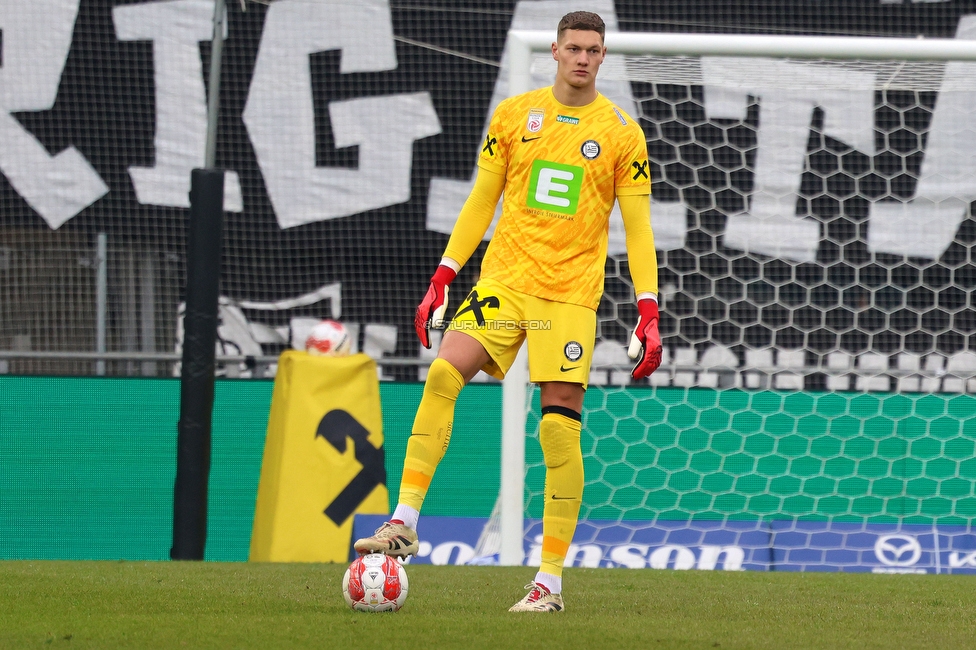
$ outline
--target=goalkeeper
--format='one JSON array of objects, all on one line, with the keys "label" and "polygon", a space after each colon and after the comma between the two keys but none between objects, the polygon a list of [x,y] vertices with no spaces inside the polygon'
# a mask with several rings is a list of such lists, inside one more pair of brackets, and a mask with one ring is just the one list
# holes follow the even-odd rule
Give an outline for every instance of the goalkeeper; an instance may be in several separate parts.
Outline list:
[{"label": "goalkeeper", "polygon": [[430,348],[429,328],[438,326],[447,308],[449,285],[483,239],[503,194],[502,215],[483,259],[479,281],[459,307],[431,366],[406,451],[398,504],[392,518],[372,536],[354,542],[359,553],[381,552],[398,557],[417,553],[417,520],[427,489],[450,441],[456,400],[463,386],[481,369],[498,379],[505,376],[523,342],[527,341],[530,378],[541,390],[540,440],[546,467],[541,567],[524,598],[510,609],[519,612],[562,611],[562,568],[576,528],[584,484],[583,461],[580,447],[581,413],[595,339],[596,313],[603,290],[610,213],[616,199],[623,217],[630,268],[640,317],[628,353],[637,360],[633,379],[647,378],[660,364],[662,350],[658,327],[656,252],[650,222],[650,182],[645,137],[637,123],[597,91],[594,80],[606,54],[603,19],[591,12],[573,12],[561,18],[551,52],[557,64],[555,84],[501,101],[492,117],[480,155],[475,185],[459,215],[443,257],[416,312],[415,327],[422,344]]}]

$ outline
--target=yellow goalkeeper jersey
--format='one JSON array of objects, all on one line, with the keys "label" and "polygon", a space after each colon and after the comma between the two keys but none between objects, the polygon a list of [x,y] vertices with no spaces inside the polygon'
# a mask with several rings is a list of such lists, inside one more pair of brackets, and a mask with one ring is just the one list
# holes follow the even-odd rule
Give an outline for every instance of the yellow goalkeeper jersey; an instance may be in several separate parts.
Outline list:
[{"label": "yellow goalkeeper jersey", "polygon": [[494,111],[478,164],[485,169],[506,175],[501,216],[482,263],[481,277],[495,280],[519,292],[559,302],[576,304],[596,309],[602,297],[610,215],[616,196],[650,193],[650,172],[645,138],[639,124],[601,94],[592,103],[581,107],[564,106],[555,99],[551,86],[506,99]]}]

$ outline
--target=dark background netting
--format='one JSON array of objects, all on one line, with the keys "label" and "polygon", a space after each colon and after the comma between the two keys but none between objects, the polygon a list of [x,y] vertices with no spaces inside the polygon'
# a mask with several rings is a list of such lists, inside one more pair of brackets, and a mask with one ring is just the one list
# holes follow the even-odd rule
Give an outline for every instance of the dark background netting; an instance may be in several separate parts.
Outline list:
[{"label": "dark background netting", "polygon": [[[796,263],[725,248],[721,239],[727,215],[748,205],[760,112],[756,102],[742,121],[709,119],[704,112],[701,87],[634,82],[632,88],[649,145],[656,199],[684,202],[689,224],[685,248],[660,252],[664,343],[678,347],[724,344],[741,356],[746,348],[804,348],[813,364],[830,351],[947,353],[976,348],[976,321],[968,298],[976,281],[973,253],[976,225],[969,214],[951,245],[937,261],[870,253],[865,245],[869,203],[913,197],[937,92],[877,92],[875,116],[876,154],[865,154],[822,134],[819,113],[813,115],[797,213],[820,222],[822,237],[815,263]],[[217,163],[239,174],[245,210],[227,213],[221,293],[234,300],[273,301],[307,292],[332,282],[342,282],[343,321],[395,325],[400,333],[394,355],[416,357],[419,348],[410,333],[413,309],[448,237],[426,229],[427,205],[431,178],[469,179],[498,70],[497,66],[516,5],[512,2],[390,2],[398,68],[385,72],[340,74],[338,51],[323,52],[310,56],[317,166],[356,168],[358,147],[336,149],[328,111],[329,102],[396,93],[428,92],[443,131],[414,142],[410,200],[393,206],[281,230],[242,119],[268,7],[252,2],[244,14],[237,2],[228,2],[230,38],[225,43]],[[110,191],[54,232],[0,175],[0,349],[51,351],[95,349],[94,247],[97,233],[106,233],[109,241],[108,350],[172,352],[183,277],[185,209],[139,204],[127,168],[153,165],[156,111],[153,46],[150,41],[119,41],[113,25],[112,7],[137,3],[82,0],[56,102],[52,110],[16,113],[16,119],[53,154],[72,144],[85,156]],[[624,31],[952,37],[968,3],[788,2],[617,2],[619,28]],[[600,312],[600,337],[624,343],[635,318],[625,255],[608,260],[607,294]],[[15,373],[92,373],[91,361],[14,360],[2,368]],[[164,363],[109,362],[108,374],[169,374]],[[276,313],[246,313],[274,327],[296,316],[321,316],[321,305]],[[475,277],[484,246],[458,280],[465,288]],[[398,379],[417,379],[413,367],[387,370]],[[209,70],[209,43],[200,43],[203,71]]]}]

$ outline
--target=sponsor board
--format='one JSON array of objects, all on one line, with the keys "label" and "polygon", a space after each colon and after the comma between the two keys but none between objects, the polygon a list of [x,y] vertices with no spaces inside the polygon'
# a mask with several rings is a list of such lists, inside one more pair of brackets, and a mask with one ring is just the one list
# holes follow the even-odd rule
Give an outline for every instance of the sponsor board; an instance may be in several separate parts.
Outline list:
[{"label": "sponsor board", "polygon": [[[728,570],[764,570],[769,562],[769,533],[758,521],[689,523],[684,521],[659,521],[652,525],[642,522],[622,524],[593,521],[581,521],[567,556],[567,566],[619,568],[634,568]],[[527,520],[526,547],[527,552],[526,565],[539,565],[541,558],[542,522],[538,520]]]},{"label": "sponsor board", "polygon": [[[594,568],[655,568],[723,570],[765,570],[769,563],[769,532],[761,530],[758,522],[728,522],[722,527],[706,525],[689,526],[686,522],[667,522],[653,526],[632,526],[581,521],[567,555],[567,566]],[[489,518],[421,517],[418,527],[421,539],[419,554],[409,561],[416,564],[496,564],[498,555],[480,555],[477,549]],[[525,565],[538,566],[541,560],[542,520],[526,519],[525,548]],[[384,522],[385,516],[355,515],[353,539],[369,535]]]},{"label": "sponsor board", "polygon": [[[721,570],[874,572],[879,573],[976,573],[976,534],[968,526],[818,522],[786,520],[758,521],[698,521],[617,522],[581,521],[567,555],[566,566],[593,568],[636,568]],[[497,555],[479,553],[479,541],[483,549],[488,518],[421,517],[418,528],[421,539],[420,552],[410,562],[420,564],[497,564]],[[525,565],[538,567],[541,558],[542,520],[525,519]],[[355,515],[353,539],[369,535],[386,519],[382,515]]]},{"label": "sponsor board", "polygon": [[969,526],[918,524],[881,524],[775,521],[770,523],[773,533],[773,558],[771,570],[868,572],[879,573],[976,573],[976,535]]}]

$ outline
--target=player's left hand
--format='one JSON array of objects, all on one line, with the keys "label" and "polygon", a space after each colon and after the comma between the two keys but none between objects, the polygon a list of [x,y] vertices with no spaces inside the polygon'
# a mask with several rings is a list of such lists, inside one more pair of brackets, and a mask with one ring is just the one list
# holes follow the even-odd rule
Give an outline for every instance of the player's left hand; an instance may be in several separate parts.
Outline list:
[{"label": "player's left hand", "polygon": [[649,298],[645,298],[638,301],[639,320],[632,337],[628,351],[628,356],[638,362],[632,372],[632,378],[636,380],[649,376],[661,365],[663,349],[658,327],[659,319],[659,310],[656,300]]}]

